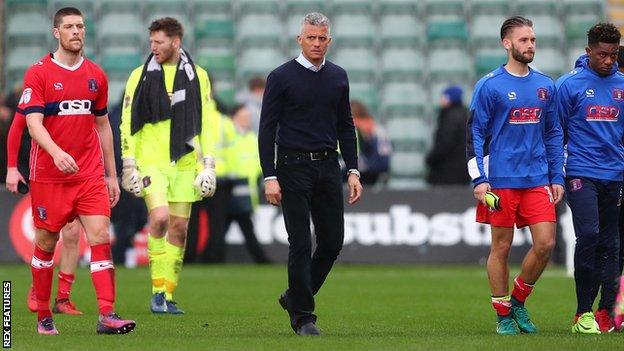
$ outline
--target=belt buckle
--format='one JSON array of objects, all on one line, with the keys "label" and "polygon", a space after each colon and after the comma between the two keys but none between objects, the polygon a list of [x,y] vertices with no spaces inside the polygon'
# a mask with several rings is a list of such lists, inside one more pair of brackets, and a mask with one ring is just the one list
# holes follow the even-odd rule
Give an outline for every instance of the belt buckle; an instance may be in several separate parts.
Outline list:
[{"label": "belt buckle", "polygon": [[315,154],[319,154],[321,153],[310,152],[310,158],[312,161],[321,160],[320,156],[319,158],[317,158],[315,156]]}]

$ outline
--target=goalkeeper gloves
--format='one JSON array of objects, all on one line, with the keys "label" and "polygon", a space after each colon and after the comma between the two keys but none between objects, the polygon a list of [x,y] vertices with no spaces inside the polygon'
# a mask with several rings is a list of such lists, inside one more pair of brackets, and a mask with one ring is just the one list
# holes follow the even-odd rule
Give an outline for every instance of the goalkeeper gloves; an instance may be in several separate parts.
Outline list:
[{"label": "goalkeeper gloves", "polygon": [[121,184],[123,189],[129,192],[138,197],[140,196],[143,188],[143,183],[140,175],[137,169],[135,159],[131,158],[124,158],[122,161],[123,166],[122,171],[122,180]]},{"label": "goalkeeper gloves", "polygon": [[215,162],[213,156],[205,156],[204,159],[204,168],[199,173],[196,178],[194,182],[194,186],[198,189],[202,198],[208,197],[212,197],[216,190],[216,183]]}]

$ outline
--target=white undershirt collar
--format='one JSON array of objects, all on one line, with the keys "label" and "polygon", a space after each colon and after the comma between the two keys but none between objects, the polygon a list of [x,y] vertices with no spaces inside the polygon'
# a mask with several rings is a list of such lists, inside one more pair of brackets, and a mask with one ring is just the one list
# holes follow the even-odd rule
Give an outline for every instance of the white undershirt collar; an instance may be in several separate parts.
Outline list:
[{"label": "white undershirt collar", "polygon": [[80,59],[75,65],[71,66],[66,65],[55,59],[53,55],[51,55],[51,61],[61,67],[70,71],[74,71],[78,69],[81,66],[84,61],[84,57],[81,56]]}]

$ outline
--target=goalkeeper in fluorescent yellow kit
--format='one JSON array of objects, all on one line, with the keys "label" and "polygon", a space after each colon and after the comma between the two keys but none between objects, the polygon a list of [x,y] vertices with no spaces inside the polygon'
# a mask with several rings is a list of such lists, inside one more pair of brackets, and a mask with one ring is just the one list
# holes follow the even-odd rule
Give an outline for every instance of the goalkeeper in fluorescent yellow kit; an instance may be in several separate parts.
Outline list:
[{"label": "goalkeeper in fluorescent yellow kit", "polygon": [[137,68],[131,73],[126,86],[121,127],[123,168],[122,175],[122,187],[136,196],[144,197],[149,213],[148,252],[153,293],[150,306],[152,313],[184,314],[173,300],[173,293],[177,286],[182,264],[189,220],[192,203],[203,197],[211,197],[216,189],[215,162],[212,156],[214,147],[209,135],[210,121],[217,113],[214,103],[210,97],[210,85],[207,72],[193,62],[188,54],[181,46],[183,31],[182,25],[175,18],[165,17],[152,22],[149,28],[151,53],[145,64]]}]

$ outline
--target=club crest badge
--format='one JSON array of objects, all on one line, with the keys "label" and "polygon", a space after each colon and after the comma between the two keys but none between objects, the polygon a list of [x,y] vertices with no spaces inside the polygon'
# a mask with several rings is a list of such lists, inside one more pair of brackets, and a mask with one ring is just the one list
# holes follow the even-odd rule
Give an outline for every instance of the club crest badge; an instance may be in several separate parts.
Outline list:
[{"label": "club crest badge", "polygon": [[570,180],[569,184],[570,188],[570,191],[574,192],[579,190],[582,189],[583,186],[582,181],[581,179],[576,178],[571,180]]},{"label": "club crest badge", "polygon": [[37,210],[37,214],[38,218],[42,220],[46,220],[47,218],[47,212],[45,208],[46,207],[39,206],[35,209]]},{"label": "club crest badge", "polygon": [[132,99],[133,98],[129,95],[125,95],[123,103],[123,108],[128,108],[130,106]]},{"label": "club crest badge", "polygon": [[539,99],[540,100],[544,101],[548,99],[548,90],[544,88],[540,88],[538,89],[537,90],[537,95]]},{"label": "club crest badge", "polygon": [[98,90],[98,88],[97,83],[95,79],[89,79],[88,81],[88,85],[89,91],[93,92],[97,92]]},{"label": "club crest badge", "polygon": [[624,89],[614,88],[612,94],[612,98],[617,101],[623,101],[624,99]]}]

